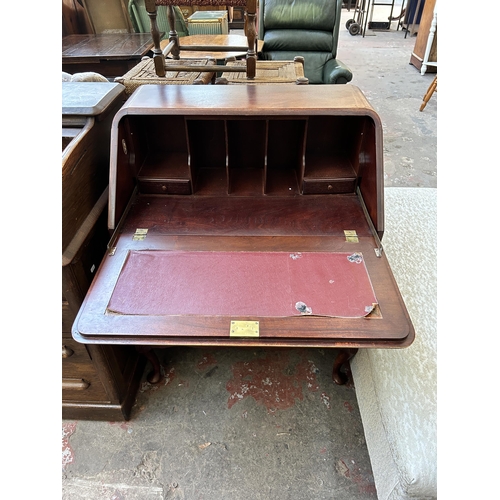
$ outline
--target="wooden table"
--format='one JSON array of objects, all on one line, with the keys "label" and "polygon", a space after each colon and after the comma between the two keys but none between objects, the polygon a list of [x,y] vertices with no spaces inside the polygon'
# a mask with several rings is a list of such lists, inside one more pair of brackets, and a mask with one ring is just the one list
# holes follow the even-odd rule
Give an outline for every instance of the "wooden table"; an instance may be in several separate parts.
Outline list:
[{"label": "wooden table", "polygon": [[[197,59],[205,57],[221,60],[232,58],[240,58],[247,56],[247,49],[240,51],[230,51],[226,52],[214,51],[213,52],[207,51],[182,50],[182,46],[236,46],[247,47],[248,42],[246,36],[231,34],[227,35],[220,34],[216,35],[192,35],[178,38],[181,48],[181,58],[185,59],[189,58],[193,58]],[[160,46],[162,50],[169,44],[169,39],[160,41]],[[258,39],[257,53],[261,51],[263,46],[263,41]]]},{"label": "wooden table", "polygon": [[62,38],[62,70],[71,74],[79,72],[96,72],[108,78],[121,76],[131,69],[140,61],[142,57],[148,54],[153,46],[153,41],[151,35],[147,33],[119,33],[115,34],[81,35],[70,35]]},{"label": "wooden table", "polygon": [[334,364],[334,381],[346,382],[339,369],[360,348],[402,348],[413,343],[414,330],[381,244],[384,228],[382,123],[358,87],[350,85],[207,85],[182,85],[168,88],[158,85],[141,85],[114,118],[111,142],[108,228],[115,233],[71,331],[75,340],[85,343],[135,345],[151,359],[155,371],[150,380],[157,382],[161,374],[151,347],[176,345],[317,347],[342,349]]}]

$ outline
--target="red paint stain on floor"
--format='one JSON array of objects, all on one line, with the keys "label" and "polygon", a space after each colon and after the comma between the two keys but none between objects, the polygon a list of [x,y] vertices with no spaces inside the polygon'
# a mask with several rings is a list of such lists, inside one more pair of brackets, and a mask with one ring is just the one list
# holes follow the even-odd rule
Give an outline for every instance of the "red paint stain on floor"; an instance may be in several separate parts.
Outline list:
[{"label": "red paint stain on floor", "polygon": [[109,424],[113,426],[116,426],[123,430],[128,431],[130,428],[130,424],[127,422],[120,422],[110,421]]},{"label": "red paint stain on floor", "polygon": [[245,362],[239,362],[232,365],[233,378],[227,382],[226,388],[230,394],[228,401],[228,408],[247,397],[251,397],[259,404],[265,406],[270,413],[280,410],[284,410],[294,406],[296,400],[303,400],[303,384],[311,392],[317,391],[319,387],[316,377],[317,370],[313,363],[304,358],[298,364],[290,363],[290,353],[286,351],[269,352],[265,357]]},{"label": "red paint stain on floor", "polygon": [[197,364],[197,368],[199,371],[203,371],[209,368],[211,368],[217,365],[217,361],[215,357],[212,353],[208,352],[203,354],[202,358],[200,360]]},{"label": "red paint stain on floor", "polygon": [[62,428],[62,468],[65,469],[68,464],[74,462],[74,453],[69,443],[69,439],[76,429],[77,423],[75,422],[70,422],[68,423],[63,423]]},{"label": "red paint stain on floor", "polygon": [[347,401],[346,400],[343,404],[346,409],[350,412],[354,411],[353,410],[353,408],[351,404]]},{"label": "red paint stain on floor", "polygon": [[375,485],[371,476],[365,477],[359,467],[355,464],[353,460],[344,460],[337,460],[336,467],[337,471],[345,477],[350,479],[357,484],[360,493],[369,494],[376,494],[376,489]]}]

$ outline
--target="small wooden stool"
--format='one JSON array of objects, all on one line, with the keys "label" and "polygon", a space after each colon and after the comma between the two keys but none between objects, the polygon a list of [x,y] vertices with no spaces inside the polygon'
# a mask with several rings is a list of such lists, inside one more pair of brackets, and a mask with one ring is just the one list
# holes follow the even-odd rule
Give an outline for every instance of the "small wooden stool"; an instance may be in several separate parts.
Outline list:
[{"label": "small wooden stool", "polygon": [[437,75],[436,75],[433,80],[426,93],[423,99],[423,102],[420,107],[420,111],[424,111],[423,110],[427,104],[431,97],[433,93],[437,91]]}]

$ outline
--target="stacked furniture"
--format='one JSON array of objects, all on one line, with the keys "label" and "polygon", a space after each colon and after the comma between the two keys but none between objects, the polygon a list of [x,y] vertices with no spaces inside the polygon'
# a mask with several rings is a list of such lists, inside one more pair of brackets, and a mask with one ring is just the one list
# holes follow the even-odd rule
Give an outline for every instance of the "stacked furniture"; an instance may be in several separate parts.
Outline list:
[{"label": "stacked furniture", "polygon": [[[257,0],[145,0],[146,9],[150,17],[151,23],[151,32],[154,43],[153,57],[156,74],[161,77],[165,76],[165,57],[169,55],[179,61],[181,50],[227,51],[229,47],[209,46],[202,47],[190,46],[185,47],[180,44],[178,35],[175,29],[175,21],[173,7],[178,6],[188,6],[197,5],[205,7],[216,7],[220,5],[245,7],[246,18],[245,33],[248,45],[244,48],[247,53],[245,73],[250,80],[255,77],[257,54],[257,41],[256,22]],[[160,45],[160,31],[157,22],[157,11],[160,6],[167,6],[168,17],[170,29],[169,34],[169,43],[163,50]],[[197,68],[185,66],[187,71],[196,71]],[[241,67],[231,69],[240,73]],[[243,47],[231,47],[235,50],[241,50]],[[221,68],[214,67],[213,72]]]}]

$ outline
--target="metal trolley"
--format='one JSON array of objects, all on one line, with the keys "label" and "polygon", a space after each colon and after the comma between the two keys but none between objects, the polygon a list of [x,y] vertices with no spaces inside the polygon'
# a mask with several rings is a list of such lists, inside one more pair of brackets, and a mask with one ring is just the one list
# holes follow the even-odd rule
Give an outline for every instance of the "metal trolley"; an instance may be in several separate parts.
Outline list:
[{"label": "metal trolley", "polygon": [[[361,33],[364,38],[367,29],[378,30],[390,30],[391,25],[391,21],[400,18],[394,18],[393,15],[395,0],[384,1],[378,0],[356,0],[354,12],[355,17],[346,21],[346,27],[350,34],[354,36]],[[374,8],[377,6],[382,6],[390,9],[390,13],[387,21],[373,21]]]},{"label": "metal trolley", "polygon": [[353,36],[357,35],[362,32],[363,21],[366,19],[367,10],[369,5],[369,0],[356,0],[354,11],[354,18],[347,20],[346,24],[346,28],[349,32]]}]

